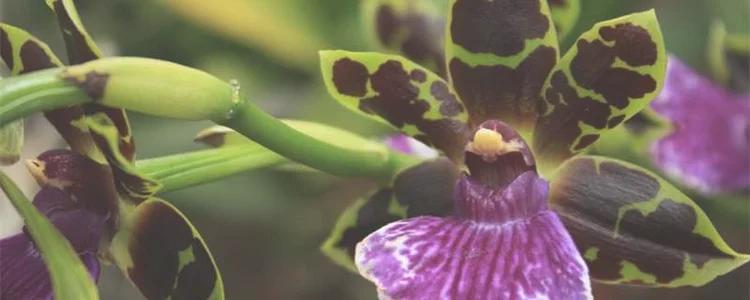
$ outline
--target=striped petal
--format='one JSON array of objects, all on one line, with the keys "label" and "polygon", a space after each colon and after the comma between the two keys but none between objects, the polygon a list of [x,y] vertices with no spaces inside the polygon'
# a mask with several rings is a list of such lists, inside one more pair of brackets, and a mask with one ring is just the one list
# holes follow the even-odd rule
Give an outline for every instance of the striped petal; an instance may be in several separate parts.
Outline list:
[{"label": "striped petal", "polygon": [[487,187],[464,175],[457,185],[457,206],[460,217],[445,218],[424,216],[391,223],[372,234],[357,246],[356,261],[360,273],[377,285],[381,299],[591,299],[587,269],[572,240],[555,213],[547,209],[546,200],[548,185],[533,172],[526,172],[504,189],[498,190]]},{"label": "striped petal", "polygon": [[652,160],[661,170],[681,183],[704,193],[715,194],[725,192],[739,191],[750,188],[750,143],[748,135],[750,131],[750,96],[734,96],[720,86],[701,76],[674,57],[670,57],[664,90],[650,106],[654,111],[672,123],[673,130],[669,134],[651,144],[650,151]]}]

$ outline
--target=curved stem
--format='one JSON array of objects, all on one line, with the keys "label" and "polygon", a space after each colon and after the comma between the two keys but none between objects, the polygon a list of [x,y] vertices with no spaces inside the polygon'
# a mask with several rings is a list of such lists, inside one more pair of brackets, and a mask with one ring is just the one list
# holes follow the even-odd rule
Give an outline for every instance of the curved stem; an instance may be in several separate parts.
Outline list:
[{"label": "curved stem", "polygon": [[34,72],[25,75],[7,78],[0,81],[0,127],[15,120],[23,118],[34,113],[76,104],[90,102],[91,100],[86,94],[77,87],[59,79],[57,75],[60,73],[60,69],[52,69],[44,71]]},{"label": "curved stem", "polygon": [[384,180],[390,180],[400,168],[412,165],[418,162],[418,158],[392,151],[384,147],[380,149],[367,150],[352,148],[344,148],[327,143],[296,130],[265,112],[250,102],[245,101],[236,107],[230,116],[229,120],[221,122],[220,124],[231,128],[269,149],[289,159],[319,170],[338,176],[344,176],[363,177]]}]

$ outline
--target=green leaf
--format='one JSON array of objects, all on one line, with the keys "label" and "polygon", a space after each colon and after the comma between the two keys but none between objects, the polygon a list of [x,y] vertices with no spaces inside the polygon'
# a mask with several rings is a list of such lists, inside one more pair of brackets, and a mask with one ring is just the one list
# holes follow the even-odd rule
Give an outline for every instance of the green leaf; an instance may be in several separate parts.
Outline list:
[{"label": "green leaf", "polygon": [[534,132],[532,147],[542,174],[552,170],[564,160],[594,143],[602,133],[617,126],[644,108],[662,89],[666,69],[667,55],[656,15],[652,10],[599,23],[580,37],[576,43],[561,60],[547,80],[540,109],[541,114]]},{"label": "green leaf", "polygon": [[112,169],[115,183],[121,200],[125,200],[137,205],[156,193],[161,187],[160,183],[144,176],[134,167],[130,160],[123,155],[121,149],[119,129],[106,113],[99,112],[87,117],[86,122],[92,136],[96,144],[107,160]]},{"label": "green leaf", "polygon": [[572,31],[579,17],[581,5],[580,0],[548,0],[549,5],[553,22],[557,31],[558,40],[563,41],[568,34]]},{"label": "green leaf", "polygon": [[18,120],[1,127],[0,128],[0,166],[5,165],[11,165],[15,163],[19,160],[21,151],[22,151],[24,138],[24,120]]},{"label": "green leaf", "polygon": [[501,120],[518,130],[524,138],[528,139],[537,119],[539,98],[546,78],[558,60],[558,42],[546,0],[523,1],[509,0],[450,0],[451,4],[446,29],[446,56],[449,76],[454,88],[468,111],[473,128],[486,120],[495,119]]},{"label": "green leaf", "polygon": [[359,53],[335,50],[335,51],[320,51],[322,72],[329,93],[347,108],[378,121],[388,124],[421,141],[442,151],[449,157],[456,159],[461,157],[468,133],[465,123],[467,117],[466,112],[448,83],[435,74],[399,56],[374,53]]},{"label": "green leaf", "polygon": [[445,20],[444,14],[438,6],[439,1],[429,0],[413,0],[409,1],[393,0],[366,0],[362,2],[361,17],[365,31],[372,43],[380,51],[401,55],[429,69],[445,79],[445,73],[443,31]]},{"label": "green leaf", "polygon": [[98,299],[98,291],[87,269],[77,255],[68,241],[29,201],[7,175],[0,171],[0,186],[18,212],[25,221],[25,225],[47,264],[50,275],[55,296],[58,300]]},{"label": "green leaf", "polygon": [[446,158],[439,158],[434,160],[426,161],[403,171],[396,176],[394,181],[355,201],[343,212],[329,236],[320,249],[337,264],[350,270],[356,272],[353,261],[356,245],[369,234],[390,223],[401,219],[427,215],[440,216],[452,215],[454,209],[453,194],[453,188],[458,174],[456,166]]},{"label": "green leaf", "polygon": [[589,267],[590,276],[598,281],[614,284],[629,284],[665,287],[700,286],[746,263],[750,256],[735,252],[722,239],[704,212],[694,202],[665,180],[644,169],[628,163],[609,158],[592,156],[580,156],[567,161],[558,169],[555,177],[551,180],[550,199],[551,207],[558,212]]},{"label": "green leaf", "polygon": [[147,299],[153,299],[220,299],[224,299],[223,284],[220,273],[210,252],[198,232],[181,212],[170,204],[160,199],[150,198],[126,213],[122,221],[121,229],[113,238],[110,251],[121,270]]},{"label": "green leaf", "polygon": [[[52,9],[56,16],[65,43],[70,64],[80,64],[103,57],[101,52],[98,47],[85,29],[72,0],[47,0],[47,5]],[[135,157],[135,146],[127,116],[123,109],[107,107],[94,103],[84,105],[87,114],[92,114],[98,112],[106,113],[118,126],[120,137],[120,149],[122,153],[128,160],[133,161]]]}]

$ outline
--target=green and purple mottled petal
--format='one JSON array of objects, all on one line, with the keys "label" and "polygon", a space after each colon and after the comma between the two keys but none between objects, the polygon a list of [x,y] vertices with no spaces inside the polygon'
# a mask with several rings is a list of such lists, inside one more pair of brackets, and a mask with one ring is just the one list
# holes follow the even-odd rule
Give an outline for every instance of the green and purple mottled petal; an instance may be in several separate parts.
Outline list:
[{"label": "green and purple mottled petal", "polygon": [[119,267],[144,296],[149,299],[206,299],[224,299],[223,283],[215,262],[203,240],[189,221],[175,207],[160,199],[151,198],[137,206],[127,222],[131,226],[117,233],[111,245],[110,251]]},{"label": "green and purple mottled petal", "polygon": [[98,112],[87,117],[87,126],[96,144],[105,157],[112,169],[114,180],[120,199],[137,205],[156,193],[161,187],[160,183],[153,180],[140,173],[129,159],[121,152],[121,135],[119,133],[119,128],[109,117],[109,115],[103,112]]},{"label": "green and purple mottled petal", "polygon": [[392,223],[370,235],[357,246],[356,258],[357,268],[364,277],[374,282],[382,299],[592,299],[586,266],[555,212],[548,210],[546,204],[548,184],[533,172],[526,172],[502,191],[486,187],[465,175],[459,180],[457,194],[457,207],[460,217],[417,217]]},{"label": "green and purple mottled petal", "polygon": [[[74,202],[68,194],[59,189],[49,186],[44,186],[34,197],[33,204],[39,211],[47,217],[50,221],[70,243],[74,250],[85,264],[94,281],[98,280],[99,270],[99,263],[97,257],[99,242],[105,232],[106,217],[74,206]],[[25,232],[0,240],[0,266],[0,299],[53,299],[53,290],[45,261],[24,227]]]},{"label": "green and purple mottled petal", "polygon": [[399,56],[374,53],[335,51],[321,51],[321,68],[326,85],[330,94],[349,109],[383,123],[388,124],[426,144],[439,149],[454,160],[460,159],[468,132],[466,124],[467,116],[465,109],[448,83],[433,73]]},{"label": "green and purple mottled petal", "polygon": [[[63,66],[60,60],[53,54],[48,46],[24,30],[0,22],[0,57],[11,70],[13,75],[17,75],[44,69]],[[84,113],[81,106],[71,106],[44,112],[45,117],[49,120],[73,150],[89,156],[94,159],[103,161],[88,133],[76,125],[83,119]]]},{"label": "green and purple mottled petal", "polygon": [[628,163],[603,157],[583,156],[568,160],[561,166],[551,184],[550,205],[560,216],[588,265],[592,279],[607,283],[667,287],[700,286],[746,263],[750,256],[736,253],[722,239],[706,215],[695,203],[664,180],[644,169]]},{"label": "green and purple mottled petal", "polygon": [[[52,9],[56,16],[65,43],[70,64],[80,64],[103,57],[101,52],[84,27],[72,0],[47,0],[47,5]],[[83,105],[86,114],[93,114],[97,112],[104,112],[114,121],[118,128],[120,136],[119,147],[121,152],[125,158],[132,162],[135,158],[135,143],[130,129],[130,125],[124,110],[104,106],[94,103]]]},{"label": "green and purple mottled petal", "polygon": [[446,57],[449,75],[452,84],[469,113],[472,127],[490,119],[499,119],[517,128],[527,139],[533,129],[538,113],[538,105],[545,80],[558,61],[558,43],[547,2],[543,0],[518,1],[514,0],[452,0],[446,30]]},{"label": "green and purple mottled petal", "polygon": [[646,11],[599,23],[594,28],[583,34],[558,64],[545,85],[544,97],[540,107],[541,114],[534,132],[532,146],[542,172],[549,172],[567,158],[585,149],[599,139],[600,134],[619,125],[645,107],[661,90],[666,67],[667,56],[658,22],[653,11]]},{"label": "green and purple mottled petal", "polygon": [[427,161],[401,172],[391,185],[380,188],[366,197],[358,199],[347,208],[338,219],[334,228],[321,248],[323,252],[336,263],[350,270],[355,271],[353,262],[356,245],[368,235],[389,223],[406,218],[428,215],[435,216],[444,216],[452,214],[454,210],[453,197],[454,184],[457,177],[457,167],[446,158],[439,158],[434,160]]},{"label": "green and purple mottled petal", "polygon": [[441,11],[437,6],[438,1],[426,0],[365,0],[362,4],[362,19],[365,30],[380,50],[402,55],[406,58],[419,64],[431,70],[445,79],[445,70],[443,32],[445,20]]},{"label": "green and purple mottled petal", "polygon": [[564,40],[574,27],[580,14],[581,5],[580,0],[547,0],[549,5],[553,22],[554,25],[557,31],[557,36],[560,41]]},{"label": "green and purple mottled petal", "polygon": [[649,149],[652,161],[665,173],[684,185],[707,194],[715,194],[731,192],[740,192],[750,188],[750,119],[750,96],[735,96],[697,73],[681,62],[675,56],[670,56],[666,81],[663,91],[650,106],[657,114],[670,121],[672,129],[667,135],[655,141]]}]

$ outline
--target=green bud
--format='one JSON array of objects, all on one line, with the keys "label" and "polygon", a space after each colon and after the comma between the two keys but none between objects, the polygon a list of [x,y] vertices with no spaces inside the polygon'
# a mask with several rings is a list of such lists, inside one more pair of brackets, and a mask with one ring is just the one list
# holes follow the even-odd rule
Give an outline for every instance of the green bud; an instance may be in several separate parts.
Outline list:
[{"label": "green bud", "polygon": [[117,107],[153,115],[177,119],[196,120],[208,119],[219,122],[230,118],[235,107],[240,102],[238,88],[205,72],[174,63],[154,59],[130,57],[113,57],[100,59],[67,68],[58,76],[62,79],[75,84],[95,102],[108,106]]}]

